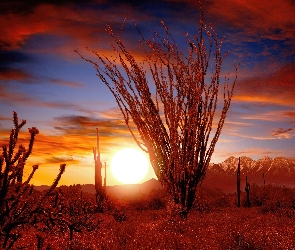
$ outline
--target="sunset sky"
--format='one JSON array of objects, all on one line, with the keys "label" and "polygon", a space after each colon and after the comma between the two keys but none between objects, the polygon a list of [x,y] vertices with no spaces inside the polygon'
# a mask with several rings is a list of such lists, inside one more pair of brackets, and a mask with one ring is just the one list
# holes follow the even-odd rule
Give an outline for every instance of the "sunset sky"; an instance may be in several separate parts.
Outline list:
[{"label": "sunset sky", "polygon": [[[99,80],[92,65],[82,60],[74,50],[78,49],[85,56],[92,56],[85,50],[86,46],[105,55],[111,55],[110,38],[105,30],[107,23],[116,31],[120,29],[122,22],[127,18],[122,33],[122,40],[140,61],[142,53],[137,47],[140,37],[131,21],[134,20],[145,37],[150,39],[155,31],[163,31],[161,21],[165,22],[181,47],[186,48],[184,32],[192,36],[197,33],[199,22],[199,1],[183,0],[148,0],[138,1],[130,0],[58,1],[54,0],[40,1],[36,0],[26,1],[9,0],[0,2],[0,145],[7,144],[12,124],[12,112],[17,111],[20,120],[24,119],[28,121],[23,129],[20,138],[25,139],[29,138],[28,128],[37,127],[40,132],[36,138],[33,152],[26,165],[26,175],[30,172],[32,164],[36,164],[40,166],[33,179],[34,185],[51,184],[58,172],[60,163],[66,163],[67,167],[60,184],[94,183],[94,166],[92,149],[96,144],[96,127],[100,132],[101,157],[108,167],[108,185],[120,184],[110,175],[109,166],[112,157],[118,150],[128,147],[137,147],[130,135],[114,99],[105,85]],[[231,52],[223,64],[223,73],[234,75],[234,65],[240,64],[238,71],[238,79],[233,98],[220,139],[216,147],[211,161],[215,163],[222,162],[230,156],[247,156],[257,160],[267,155],[272,158],[280,156],[295,160],[295,2],[291,0],[229,0],[225,1],[213,0],[203,0],[202,5],[206,24],[211,23],[220,37],[225,36],[222,53]],[[143,182],[155,176],[150,168],[148,175]],[[27,147],[28,139],[23,143]]]}]

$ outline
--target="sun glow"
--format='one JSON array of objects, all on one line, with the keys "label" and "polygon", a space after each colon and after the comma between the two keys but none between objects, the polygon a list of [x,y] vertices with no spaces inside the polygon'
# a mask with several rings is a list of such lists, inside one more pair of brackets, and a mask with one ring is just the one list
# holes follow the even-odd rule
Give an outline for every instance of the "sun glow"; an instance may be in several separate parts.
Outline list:
[{"label": "sun glow", "polygon": [[140,182],[146,175],[148,171],[148,161],[144,154],[138,150],[131,148],[125,148],[116,153],[113,157],[111,161],[111,171],[114,177],[120,182],[126,184],[134,184]]}]

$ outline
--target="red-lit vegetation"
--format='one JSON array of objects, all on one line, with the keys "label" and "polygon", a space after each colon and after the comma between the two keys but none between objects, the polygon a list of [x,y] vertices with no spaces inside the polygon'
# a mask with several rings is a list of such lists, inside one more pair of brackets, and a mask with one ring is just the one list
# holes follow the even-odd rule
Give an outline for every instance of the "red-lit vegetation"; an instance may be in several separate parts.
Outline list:
[{"label": "red-lit vegetation", "polygon": [[[237,66],[236,75],[231,85],[228,76],[223,79],[221,67],[228,53],[222,54],[221,49],[224,38],[220,38],[211,25],[206,25],[203,14],[201,9],[199,28],[193,37],[186,33],[185,38],[187,47],[184,51],[179,47],[166,25],[162,22],[164,34],[154,32],[154,36],[146,40],[138,29],[141,38],[139,42],[144,58],[144,62],[137,62],[134,56],[121,40],[120,32],[117,36],[109,25],[107,29],[108,34],[112,37],[114,56],[108,57],[99,52],[87,49],[97,57],[98,62],[84,58],[80,53],[76,51],[84,60],[93,64],[99,78],[109,89],[113,95],[122,114],[125,122],[134,140],[142,150],[149,154],[151,164],[158,179],[169,195],[171,213],[177,213],[182,218],[186,218],[193,205],[197,188],[204,178],[216,144],[220,135],[230,105],[237,76]],[[148,73],[153,80],[148,80]]]},{"label": "red-lit vegetation", "polygon": [[3,146],[1,158],[0,200],[1,204],[0,217],[0,245],[4,249],[133,249],[293,249],[295,245],[295,189],[270,185],[260,186],[252,183],[250,193],[241,192],[241,208],[237,207],[238,198],[236,194],[227,194],[217,189],[201,187],[197,191],[190,215],[187,219],[183,220],[176,214],[170,213],[171,201],[163,189],[153,190],[148,194],[122,200],[107,196],[102,203],[98,205],[94,195],[82,192],[80,185],[56,187],[65,169],[65,164],[61,164],[60,172],[50,188],[41,192],[36,190],[29,183],[38,167],[33,165],[33,170],[26,181],[22,181],[25,162],[32,151],[35,136],[38,132],[37,128],[29,129],[31,136],[28,152],[22,144],[15,154],[14,150],[17,144],[19,130],[25,123],[18,124],[17,115],[14,111],[14,128],[11,132],[8,147]]},{"label": "red-lit vegetation", "polygon": [[[237,208],[237,198],[235,194],[226,194],[216,189],[200,188],[197,194],[197,198],[187,220],[181,220],[178,216],[172,217],[168,215],[166,209],[169,201],[162,190],[153,190],[150,194],[123,200],[109,197],[104,202],[104,213],[98,213],[94,194],[82,193],[79,185],[58,188],[45,205],[42,213],[46,211],[40,218],[37,224],[26,224],[22,230],[21,235],[14,245],[14,249],[125,249],[197,249],[224,249],[291,249],[295,247],[295,209],[295,190],[290,188],[273,186],[260,187],[253,183],[251,193],[251,205],[256,207],[247,208],[246,192],[241,192],[241,208]],[[36,196],[43,194],[35,191]],[[76,229],[71,230],[71,226]]]},{"label": "red-lit vegetation", "polygon": [[60,171],[52,185],[44,194],[38,195],[29,183],[38,167],[38,165],[34,165],[31,173],[25,182],[23,180],[24,168],[26,161],[32,152],[35,137],[39,132],[36,127],[29,128],[30,138],[28,149],[25,148],[22,144],[18,145],[18,150],[15,149],[17,145],[20,130],[26,123],[25,119],[19,124],[17,113],[13,111],[13,117],[14,129],[11,130],[8,146],[4,145],[2,147],[2,152],[0,156],[0,246],[6,249],[10,249],[17,240],[22,237],[22,233],[28,225],[34,226],[40,219],[40,212],[57,185],[65,169],[65,164],[60,164]]}]

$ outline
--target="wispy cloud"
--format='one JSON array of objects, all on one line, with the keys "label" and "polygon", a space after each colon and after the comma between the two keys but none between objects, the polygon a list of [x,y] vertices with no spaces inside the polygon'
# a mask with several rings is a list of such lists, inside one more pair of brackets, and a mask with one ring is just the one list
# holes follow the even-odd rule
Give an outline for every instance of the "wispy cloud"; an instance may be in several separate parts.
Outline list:
[{"label": "wispy cloud", "polygon": [[68,81],[54,78],[48,80],[51,80],[49,81],[55,84],[67,86],[76,88],[80,88],[84,86],[84,84],[75,82]]},{"label": "wispy cloud", "polygon": [[[0,102],[4,103],[7,105],[17,106],[30,108],[34,107],[45,108],[56,109],[60,109],[76,111],[80,111],[87,114],[92,114],[93,112],[88,108],[71,101],[54,100],[50,101],[43,100],[42,98],[32,96],[30,93],[18,92],[15,91],[12,87],[8,88],[8,87],[0,84]],[[80,86],[80,83],[75,86]]]},{"label": "wispy cloud", "polygon": [[293,137],[295,137],[295,129],[294,127],[292,128],[283,129],[285,128],[279,128],[275,130],[272,132],[272,136],[279,139],[289,139]]},{"label": "wispy cloud", "polygon": [[264,111],[260,111],[258,109],[256,113],[248,114],[243,115],[243,114],[240,115],[240,119],[247,120],[259,120],[264,121],[283,122],[292,122],[295,116],[294,112],[290,111],[278,110]]}]

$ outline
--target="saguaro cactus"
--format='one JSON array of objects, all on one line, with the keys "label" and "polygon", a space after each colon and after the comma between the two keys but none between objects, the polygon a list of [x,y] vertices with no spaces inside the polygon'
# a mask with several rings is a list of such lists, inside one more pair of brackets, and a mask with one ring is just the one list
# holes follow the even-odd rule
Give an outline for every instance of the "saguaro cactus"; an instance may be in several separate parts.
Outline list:
[{"label": "saguaro cactus", "polygon": [[104,197],[106,197],[106,162],[104,162],[105,171],[104,184]]},{"label": "saguaro cactus", "polygon": [[247,207],[250,207],[250,183],[248,183],[248,180],[246,175],[246,183],[245,190],[247,194]]},{"label": "saguaro cactus", "polygon": [[239,159],[237,173],[237,195],[238,202],[237,204],[239,208],[240,206],[240,197],[241,193],[240,186],[240,156]]},{"label": "saguaro cactus", "polygon": [[[100,159],[99,140],[98,128],[96,128],[97,140],[97,148],[93,147],[94,158],[95,164],[95,180],[96,198],[96,202],[99,203],[105,198],[105,193],[102,186],[102,178],[101,174],[102,164]],[[97,150],[97,154],[96,152]]]}]

